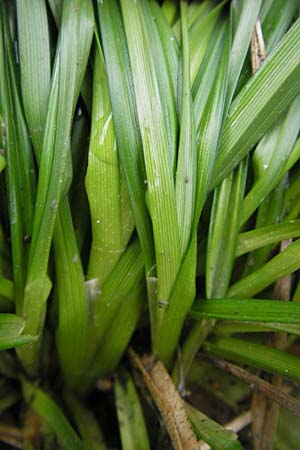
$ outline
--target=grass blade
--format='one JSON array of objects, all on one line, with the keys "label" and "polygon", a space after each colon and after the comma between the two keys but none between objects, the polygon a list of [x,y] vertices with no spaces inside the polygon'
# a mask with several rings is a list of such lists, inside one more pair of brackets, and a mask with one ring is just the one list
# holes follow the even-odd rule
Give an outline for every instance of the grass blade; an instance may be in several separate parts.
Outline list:
[{"label": "grass blade", "polygon": [[[59,209],[54,232],[54,246],[57,281],[56,294],[58,298],[59,312],[59,317],[57,333],[57,344],[61,362],[65,376],[69,383],[74,383],[79,374],[86,351],[86,340],[87,316],[83,274],[79,258],[73,226],[67,199],[64,199]],[[44,2],[38,1],[32,11],[28,2],[18,2],[18,27],[21,38],[20,46],[21,66],[21,84],[26,117],[32,131],[31,136],[37,160],[40,160],[41,150],[46,118],[50,85],[50,55],[48,21],[46,7]],[[35,47],[33,42],[39,42],[39,46]],[[35,23],[40,24],[36,28]],[[35,51],[31,52],[34,46]]]},{"label": "grass blade", "polygon": [[[183,261],[170,298],[170,303],[166,311],[160,333],[155,343],[155,350],[166,365],[170,365],[170,363],[178,342],[184,319],[194,299],[195,293],[196,251],[196,231],[199,219],[207,192],[207,188],[215,154],[218,138],[218,134],[222,125],[222,113],[225,102],[227,75],[230,34],[230,29],[227,35],[223,57],[220,63],[218,72],[214,81],[214,89],[219,93],[215,97],[210,96],[205,106],[203,115],[201,118],[201,124],[198,133],[199,137],[198,168],[198,178],[195,213],[194,216],[193,229],[191,233],[191,241]],[[165,304],[161,302],[161,308],[166,308]]]},{"label": "grass blade", "polygon": [[178,78],[178,57],[179,51],[178,44],[174,35],[173,31],[171,27],[168,23],[163,13],[156,0],[151,0],[150,3],[152,13],[155,18],[155,20],[160,37],[161,43],[163,47],[165,57],[168,70],[169,77],[171,77],[174,94],[177,100]]},{"label": "grass blade", "polygon": [[4,4],[1,4],[0,39],[0,65],[1,69],[0,80],[0,95],[5,119],[6,153],[6,179],[8,195],[8,203],[10,222],[10,231],[12,246],[13,273],[15,286],[16,306],[17,312],[20,313],[22,308],[27,265],[28,249],[24,241],[24,236],[31,236],[32,231],[33,209],[33,204],[35,196],[35,179],[31,149],[24,119],[21,108],[17,84],[15,65],[13,58],[12,44],[4,9]]},{"label": "grass blade", "polygon": [[[265,199],[258,209],[256,216],[256,222],[255,224],[256,230],[272,224],[277,224],[282,217],[284,204],[284,197],[286,189],[286,182],[284,178],[280,183]],[[274,247],[271,243],[250,253],[245,263],[243,275],[245,276],[253,272],[264,265],[269,258]]]},{"label": "grass blade", "polygon": [[292,273],[300,267],[300,240],[297,240],[282,252],[274,257],[262,267],[253,273],[238,281],[229,288],[227,295],[236,298],[241,296],[246,297],[251,297],[283,276],[287,275]]},{"label": "grass blade", "polygon": [[[234,175],[226,178],[215,192],[212,214],[210,225],[209,238],[206,261],[207,266],[206,273],[206,289],[208,297],[216,296],[221,297],[225,295],[227,290],[231,275],[240,221],[242,200],[243,196],[247,165],[247,161],[243,161]],[[174,381],[178,382],[178,370],[179,364],[184,376],[187,376],[191,367],[193,361],[198,351],[204,340],[215,324],[215,320],[203,320],[199,323],[196,323],[192,328],[183,345],[180,360],[178,359],[173,371],[173,377]],[[225,249],[225,242],[228,244]]]},{"label": "grass blade", "polygon": [[57,26],[59,27],[61,23],[62,14],[62,10],[63,0],[48,0],[48,3],[55,21]]},{"label": "grass blade", "polygon": [[244,224],[270,191],[275,188],[279,181],[284,175],[284,170],[288,159],[294,147],[299,130],[300,114],[300,97],[297,97],[293,102],[290,107],[287,114],[280,123],[275,126],[270,132],[266,134],[256,149],[253,156],[253,162],[256,178],[252,187],[245,198],[243,208],[243,215],[242,222]]},{"label": "grass blade", "polygon": [[[36,156],[39,157],[42,149],[44,128],[46,117],[49,93],[50,89],[50,76],[51,72],[50,61],[50,45],[49,38],[48,21],[45,0],[34,1],[30,6],[28,2],[17,0],[17,7],[18,39],[19,46],[21,69],[21,83],[23,104],[33,146],[35,148]],[[37,67],[38,69],[36,73],[32,69]],[[40,101],[35,102],[36,98]],[[31,107],[34,103],[35,107]]]},{"label": "grass blade", "polygon": [[[212,11],[215,6],[212,0],[205,0],[199,4],[200,3],[196,2],[190,3],[188,7],[188,22],[189,28],[192,28],[193,24],[197,23],[197,22],[202,20]],[[173,31],[176,38],[178,42],[180,42],[181,36],[181,21],[179,17],[173,26]]]},{"label": "grass blade", "polygon": [[83,444],[65,417],[63,413],[53,400],[44,392],[40,389],[34,388],[29,385],[25,385],[25,394],[33,409],[42,419],[52,432],[56,434],[64,449],[69,450],[84,450]]},{"label": "grass blade", "polygon": [[134,384],[129,375],[124,369],[116,380],[114,386],[118,419],[121,437],[122,447],[124,450],[128,449],[137,450],[141,449],[150,450],[150,446],[146,427],[140,402]]},{"label": "grass blade", "polygon": [[0,314],[0,351],[6,350],[12,348],[34,341],[35,338],[32,336],[21,335],[22,332],[25,326],[25,321],[20,317],[14,314]]},{"label": "grass blade", "polygon": [[272,300],[240,299],[211,299],[197,301],[193,306],[191,313],[192,316],[198,318],[207,318],[207,317],[226,320],[246,321],[263,322],[261,323],[267,322],[297,324],[300,323],[300,304],[293,302],[280,302]]},{"label": "grass blade", "polygon": [[210,38],[217,23],[219,17],[221,13],[225,2],[223,1],[210,12],[206,15],[202,14],[195,22],[191,28],[190,33],[190,55],[191,53],[190,62],[190,71],[191,85],[193,85],[207,49]]},{"label": "grass blade", "polygon": [[[68,163],[70,163],[70,137],[71,125],[75,107],[79,94],[87,62],[93,31],[93,13],[92,6],[89,0],[80,3],[80,8],[71,0],[64,3],[60,42],[57,52],[45,130],[45,136],[41,158],[36,208],[32,241],[30,252],[29,267],[25,292],[23,315],[28,318],[25,329],[34,335],[39,333],[42,311],[49,294],[49,282],[47,276],[47,268],[50,248],[58,206],[66,192],[69,184]],[[37,365],[37,347],[28,347],[19,354],[28,372],[35,372]]]},{"label": "grass blade", "polygon": [[176,18],[177,14],[177,3],[172,0],[164,0],[161,8],[166,17],[171,26],[173,24]]},{"label": "grass blade", "polygon": [[198,131],[209,97],[211,94],[212,88],[215,81],[222,54],[224,49],[224,43],[227,20],[221,20],[218,27],[216,27],[211,37],[210,43],[205,54],[202,64],[192,88],[193,90],[194,110],[196,129]]},{"label": "grass blade", "polygon": [[9,280],[4,278],[0,278],[0,295],[4,297],[9,300],[13,301],[14,299],[14,284],[13,282]]},{"label": "grass blade", "polygon": [[299,237],[300,235],[300,220],[293,220],[284,222],[259,228],[243,233],[239,234],[236,252],[236,256],[240,256],[244,254],[265,246],[269,244],[277,243],[283,240]]},{"label": "grass blade", "polygon": [[263,23],[262,29],[263,29],[264,40],[266,45],[266,51],[268,52],[272,50],[284,34],[295,16],[296,11],[297,7],[297,0],[272,0],[271,5],[264,15],[262,10],[261,13],[261,19]]},{"label": "grass blade", "polygon": [[224,117],[225,104],[228,75],[228,69],[231,35],[231,26],[228,26],[223,51],[216,76],[202,116],[197,130],[198,148],[198,181],[196,199],[195,226],[198,224],[201,212],[206,198],[214,164],[216,156],[219,139],[222,128]]},{"label": "grass blade", "polygon": [[264,133],[272,126],[279,115],[284,112],[300,91],[300,52],[298,44],[300,33],[300,21],[298,20],[282,40],[280,44],[246,85],[232,104],[224,128],[214,169],[214,178],[211,184],[211,188],[217,185],[223,178],[227,176],[238,163],[257,142]]},{"label": "grass blade", "polygon": [[196,170],[197,164],[197,154],[196,135],[193,106],[190,83],[190,66],[189,43],[187,15],[187,4],[182,2],[180,8],[181,12],[182,58],[182,86],[180,135],[178,152],[176,178],[175,187],[176,203],[179,227],[180,245],[181,257],[185,254],[188,245],[190,241],[191,234],[194,216],[196,192],[197,180],[197,174]]},{"label": "grass blade", "polygon": [[232,175],[226,178],[215,191],[214,200],[212,208],[207,248],[206,267],[206,293],[208,298],[217,297],[221,297],[226,294],[230,280],[235,257],[238,234],[242,212],[242,204],[247,172],[247,161],[245,160]]},{"label": "grass blade", "polygon": [[300,361],[298,357],[282,351],[263,345],[240,339],[225,337],[227,338],[216,338],[211,341],[206,341],[204,345],[205,351],[219,357],[230,359],[230,360],[244,364],[248,364],[271,372],[278,373],[289,379],[296,381],[299,381],[300,375]]},{"label": "grass blade", "polygon": [[299,216],[300,210],[300,202],[298,194],[300,183],[298,175],[298,171],[295,171],[295,172],[294,176],[290,178],[290,182],[285,194],[284,211],[284,216],[285,220],[289,221],[295,219]]},{"label": "grass blade", "polygon": [[[159,281],[158,286],[158,301],[168,302],[172,287],[176,277],[180,262],[178,225],[175,204],[175,197],[173,175],[167,159],[168,149],[165,127],[161,126],[164,122],[162,106],[154,66],[154,62],[151,56],[149,37],[146,33],[144,19],[141,8],[137,3],[133,3],[126,0],[122,0],[121,3],[126,37],[132,70],[133,83],[135,91],[136,102],[139,124],[142,139],[147,180],[147,200],[152,221],[156,255],[157,276]],[[160,317],[155,318],[160,324]]]},{"label": "grass blade", "polygon": [[98,278],[102,287],[127,245],[127,241],[123,240],[122,231],[121,200],[120,171],[109,94],[106,77],[106,71],[101,49],[97,44],[94,68],[94,77],[92,121],[91,135],[87,173],[85,182],[90,206],[93,240],[90,255],[88,273],[88,278]]},{"label": "grass blade", "polygon": [[58,304],[58,324],[56,332],[56,340],[58,353],[66,382],[70,385],[74,386],[81,382],[87,350],[88,318],[88,314],[84,284],[84,276],[73,228],[71,213],[67,199],[62,199],[60,210],[55,223],[54,238],[55,266],[56,276],[56,293]]},{"label": "grass blade", "polygon": [[233,26],[233,39],[230,58],[227,95],[227,100],[226,102],[228,106],[230,105],[237,85],[238,81],[249,47],[252,35],[262,2],[262,0],[257,0],[249,2],[247,0],[237,1],[235,0],[231,2],[231,10]]},{"label": "grass blade", "polygon": [[5,158],[1,155],[0,156],[0,173],[4,170],[6,166],[6,162]]},{"label": "grass blade", "polygon": [[[131,199],[131,205],[137,230],[141,244],[145,261],[146,272],[152,271],[155,261],[151,222],[145,200],[145,171],[142,154],[142,145],[137,123],[136,112],[132,92],[132,78],[128,51],[126,45],[126,39],[120,10],[115,0],[105,1],[98,4],[99,19],[109,86],[112,107],[114,118],[116,136],[120,159],[126,180],[127,189]],[[121,64],[123,71],[117,70]]]},{"label": "grass blade", "polygon": [[243,448],[239,442],[237,441],[238,437],[234,432],[224,429],[223,427],[189,404],[185,402],[185,408],[187,411],[190,420],[197,435],[197,437],[202,439],[209,444],[212,449],[219,450],[242,450]]},{"label": "grass blade", "polygon": [[214,330],[215,334],[223,336],[238,333],[255,333],[275,331],[280,331],[294,335],[299,336],[300,334],[300,325],[291,325],[276,323],[272,323],[254,322],[256,323],[234,322],[227,321],[225,322],[219,322],[216,326]]},{"label": "grass blade", "polygon": [[106,450],[107,448],[104,442],[102,433],[94,416],[86,406],[78,399],[71,393],[67,392],[64,397],[72,414],[82,437],[83,445],[85,450]]},{"label": "grass blade", "polygon": [[142,311],[145,304],[144,300],[146,296],[146,288],[143,273],[141,273],[140,279],[136,281],[131,291],[127,292],[126,298],[122,303],[107,332],[101,340],[100,348],[98,350],[89,371],[89,378],[93,381],[100,377],[104,377],[111,373],[116,369],[128,346],[131,338],[135,330]]},{"label": "grass blade", "polygon": [[170,366],[174,353],[176,350],[182,329],[185,318],[194,300],[196,293],[195,279],[196,271],[196,260],[197,250],[196,237],[195,235],[190,244],[181,266],[177,279],[170,297],[170,303],[167,309],[165,304],[161,302],[158,306],[165,309],[165,313],[160,331],[159,331],[153,344],[154,351],[165,364],[166,366]]},{"label": "grass blade", "polygon": [[150,43],[150,47],[156,74],[164,121],[166,138],[168,149],[170,166],[175,172],[176,155],[178,136],[178,121],[176,108],[177,92],[177,87],[174,83],[170,71],[167,59],[165,55],[167,50],[163,47],[158,29],[156,23],[153,19],[153,14],[150,6],[148,0],[142,0],[141,3],[144,18],[147,29],[148,35],[151,36]]},{"label": "grass blade", "polygon": [[[118,262],[114,270],[104,285],[98,301],[94,303],[94,298],[90,302],[90,315],[92,320],[90,325],[89,338],[89,355],[88,360],[90,362],[105,335],[109,330],[121,306],[127,299],[134,287],[139,285],[142,276],[144,272],[143,258],[138,240],[134,240],[129,246]],[[99,286],[97,289],[96,298],[99,294]]]}]

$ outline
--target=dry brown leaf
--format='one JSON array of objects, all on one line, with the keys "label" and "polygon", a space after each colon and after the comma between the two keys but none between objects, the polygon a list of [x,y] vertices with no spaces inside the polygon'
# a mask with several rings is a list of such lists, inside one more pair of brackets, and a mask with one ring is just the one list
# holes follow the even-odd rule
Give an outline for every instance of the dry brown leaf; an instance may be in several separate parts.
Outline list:
[{"label": "dry brown leaf", "polygon": [[12,447],[21,449],[22,447],[23,449],[23,438],[22,431],[18,428],[7,425],[0,425],[0,442],[2,442],[11,446]]},{"label": "dry brown leaf", "polygon": [[173,382],[170,376],[161,362],[151,357],[145,357],[141,358],[135,353],[133,349],[129,349],[129,353],[132,363],[138,368],[149,391],[161,414],[175,450],[199,450],[199,444],[187,416],[184,406],[184,402],[177,391]]},{"label": "dry brown leaf", "polygon": [[205,355],[204,358],[211,362],[217,367],[243,380],[249,384],[254,386],[256,390],[261,392],[264,397],[266,397],[275,402],[279,405],[289,410],[293,414],[299,417],[300,415],[300,401],[297,399],[292,397],[275,385],[270,383],[240,367],[229,362],[221,359],[216,358],[211,356]]},{"label": "dry brown leaf", "polygon": [[251,60],[252,70],[254,74],[260,66],[264,61],[266,57],[266,54],[264,42],[261,25],[261,23],[258,19],[256,22],[254,31],[252,36],[251,45]]}]

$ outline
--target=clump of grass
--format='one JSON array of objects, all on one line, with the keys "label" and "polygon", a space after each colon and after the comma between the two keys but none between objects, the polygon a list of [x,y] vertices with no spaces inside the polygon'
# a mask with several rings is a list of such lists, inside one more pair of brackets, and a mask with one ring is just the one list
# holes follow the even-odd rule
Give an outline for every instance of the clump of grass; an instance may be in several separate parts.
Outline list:
[{"label": "clump of grass", "polygon": [[300,30],[299,7],[295,0],[192,1],[120,0],[35,0],[31,2],[2,0],[0,4],[0,352],[0,440],[9,448],[43,449],[52,448],[102,450],[114,447],[133,450],[154,448],[235,450],[242,449],[269,450],[296,449],[299,444],[289,425],[299,426],[300,337],[300,239],[299,167],[300,149]]}]

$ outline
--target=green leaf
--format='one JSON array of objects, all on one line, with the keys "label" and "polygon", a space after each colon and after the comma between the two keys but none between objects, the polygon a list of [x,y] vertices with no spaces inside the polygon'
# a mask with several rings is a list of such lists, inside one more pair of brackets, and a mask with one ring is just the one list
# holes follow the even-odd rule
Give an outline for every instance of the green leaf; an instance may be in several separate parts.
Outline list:
[{"label": "green leaf", "polygon": [[[42,322],[43,308],[48,297],[50,288],[47,276],[47,271],[50,248],[58,206],[69,187],[70,179],[70,164],[71,160],[70,149],[70,139],[71,125],[85,70],[93,33],[93,11],[90,0],[85,0],[78,5],[74,0],[69,0],[64,3],[61,31],[52,80],[51,93],[50,93],[43,148],[41,157],[34,225],[29,261],[29,268],[25,292],[23,315],[28,318],[25,330],[33,334],[39,334]],[[22,349],[20,356],[28,372],[35,372],[37,365],[37,346],[33,346]]]},{"label": "green leaf", "polygon": [[4,4],[1,2],[0,41],[0,96],[5,120],[6,152],[6,180],[12,252],[13,274],[15,286],[16,308],[19,314],[22,308],[27,264],[28,249],[24,241],[24,236],[30,236],[32,231],[33,211],[33,206],[35,195],[35,178],[31,147],[21,106],[14,58],[7,20],[7,15],[4,9]]},{"label": "green leaf", "polygon": [[220,20],[220,22],[213,32],[206,52],[198,74],[192,88],[193,90],[194,110],[196,129],[198,130],[209,98],[215,81],[224,47],[224,43],[227,21],[225,20]]},{"label": "green leaf", "polygon": [[67,450],[86,450],[82,442],[71,426],[61,410],[51,398],[46,393],[41,390],[28,385],[25,389],[26,395],[30,401],[32,409],[39,415],[52,432],[56,434],[64,449]]},{"label": "green leaf", "polygon": [[19,346],[29,342],[32,342],[35,338],[31,336],[21,335],[21,334],[24,329],[25,325],[25,321],[20,317],[14,314],[0,314],[0,351],[1,351]]},{"label": "green leaf", "polygon": [[201,212],[207,195],[217,151],[220,134],[223,126],[228,75],[228,68],[230,51],[231,35],[231,24],[228,25],[226,34],[223,52],[220,61],[218,61],[218,69],[209,95],[201,117],[197,131],[198,149],[198,180],[196,198],[196,207],[194,221],[194,226],[198,225]]},{"label": "green leaf", "polygon": [[106,445],[105,445],[103,436],[98,424],[94,416],[88,407],[74,395],[69,392],[64,394],[64,397],[75,421],[78,428],[83,441],[83,445],[85,450],[106,450]]},{"label": "green leaf", "polygon": [[14,314],[0,314],[0,337],[3,338],[12,336],[19,335],[21,334],[25,326],[25,320],[20,317]]},{"label": "green leaf", "polygon": [[227,293],[228,297],[251,297],[265,288],[283,276],[292,273],[300,267],[300,240],[297,240],[285,249],[285,250],[274,257],[262,267],[251,274],[233,284],[229,289]]},{"label": "green leaf", "polygon": [[247,364],[261,369],[280,374],[284,377],[298,382],[300,378],[300,361],[299,357],[267,346],[239,339],[226,337],[222,338],[214,338],[213,340],[204,342],[204,348],[207,352],[219,357],[226,358],[238,363]]},{"label": "green leaf", "polygon": [[120,179],[121,175],[119,165],[112,113],[106,76],[106,70],[101,49],[97,44],[94,66],[93,104],[92,115],[92,122],[88,164],[85,182],[89,201],[93,236],[89,262],[88,278],[98,278],[102,287],[126,247],[130,232],[126,234],[127,240],[123,239],[123,228],[121,211],[122,205]]},{"label": "green leaf", "polygon": [[122,445],[122,449],[125,450],[129,449],[134,450],[144,449],[146,450],[150,449],[149,441],[146,426],[144,420],[143,414],[138,395],[133,382],[128,373],[123,369],[114,384],[114,389],[116,400],[116,404]]},{"label": "green leaf", "polygon": [[225,177],[229,174],[238,163],[257,142],[261,137],[274,123],[280,114],[284,112],[298,94],[300,90],[300,50],[298,45],[300,34],[300,20],[298,20],[285,36],[279,45],[245,86],[232,104],[224,128],[214,169],[214,176],[210,188],[214,187]]},{"label": "green leaf", "polygon": [[181,3],[181,28],[182,40],[181,38],[182,47],[181,51],[182,55],[181,106],[180,133],[177,163],[175,189],[177,213],[179,226],[179,234],[181,257],[185,254],[188,245],[190,241],[194,217],[197,180],[197,149],[195,123],[192,97],[190,83],[190,63],[189,42],[187,16],[187,4]]},{"label": "green leaf", "polygon": [[300,158],[300,139],[297,139],[297,140],[287,160],[284,168],[283,173],[287,173],[296,163]]},{"label": "green leaf", "polygon": [[176,19],[177,13],[177,3],[172,0],[164,0],[162,6],[162,10],[166,17],[166,18],[171,25],[173,24],[175,19]]},{"label": "green leaf", "polygon": [[247,170],[247,159],[240,164],[237,170],[224,180],[215,190],[214,199],[211,214],[207,247],[206,266],[206,293],[208,298],[217,297],[221,297],[226,294],[230,280],[235,256],[242,211],[242,206]]},{"label": "green leaf", "polygon": [[[289,185],[286,190],[285,199],[284,210],[285,220],[289,221],[295,219],[299,216],[300,212],[300,199],[298,194],[300,186],[300,179],[298,175],[299,171],[295,171],[294,176],[290,180]],[[296,144],[298,146],[298,140]]]},{"label": "green leaf", "polygon": [[13,336],[9,336],[4,338],[0,340],[0,351],[22,346],[26,344],[30,344],[34,343],[35,340],[36,342],[36,336],[26,335],[22,334],[24,335]]},{"label": "green leaf", "polygon": [[246,0],[239,1],[235,0],[231,2],[231,8],[233,31],[233,40],[231,50],[228,80],[227,99],[226,104],[230,106],[238,81],[249,47],[252,35],[262,2],[262,0],[255,0],[250,2]]},{"label": "green leaf", "polygon": [[[225,179],[215,192],[214,200],[211,214],[208,244],[206,262],[207,267],[206,272],[206,289],[208,297],[216,296],[221,297],[225,295],[227,290],[231,275],[232,270],[241,214],[241,209],[246,175],[247,161],[243,161],[240,165],[236,172]],[[198,323],[194,324],[184,342],[180,358],[177,362],[177,364],[173,371],[173,379],[177,381],[178,365],[186,376],[196,355],[204,340],[215,324],[215,320],[203,320]]]},{"label": "green leaf", "polygon": [[174,93],[177,100],[178,80],[178,63],[179,65],[178,56],[179,50],[177,42],[172,29],[164,15],[162,9],[159,5],[156,0],[151,0],[150,3],[151,8],[157,27],[160,36],[161,44],[163,48],[167,66],[168,68],[168,74],[171,79]]},{"label": "green leaf", "polygon": [[227,321],[225,322],[218,322],[214,329],[214,333],[218,335],[228,335],[238,333],[257,333],[275,331],[283,332],[298,336],[300,336],[300,328],[299,324],[293,325],[279,323],[251,322],[233,322]]},{"label": "green leaf", "polygon": [[135,281],[133,288],[129,291],[124,299],[107,332],[101,340],[101,344],[96,354],[88,374],[89,378],[94,381],[99,377],[105,377],[116,369],[128,346],[131,338],[135,330],[142,311],[145,305],[146,289],[144,277],[142,272],[139,280]]},{"label": "green leaf", "polygon": [[[142,146],[136,114],[136,109],[132,89],[132,78],[128,51],[126,45],[126,39],[120,10],[115,0],[98,2],[98,9],[101,35],[103,46],[112,107],[114,119],[116,137],[120,160],[125,178],[128,191],[131,201],[131,206],[145,261],[146,273],[152,270],[155,263],[153,238],[151,223],[145,199],[146,178],[142,152]],[[121,72],[118,68],[123,67]]]},{"label": "green leaf", "polygon": [[159,31],[153,16],[152,10],[148,0],[142,0],[141,3],[145,24],[147,28],[148,36],[150,36],[150,48],[155,70],[161,103],[164,122],[165,126],[164,125],[169,156],[169,163],[175,172],[176,155],[178,136],[178,121],[176,108],[177,92],[177,87],[174,83],[166,55],[168,51],[161,41]]},{"label": "green leaf", "polygon": [[278,183],[283,176],[287,161],[293,150],[300,127],[300,97],[297,97],[290,106],[286,116],[281,119],[271,131],[266,134],[257,147],[253,155],[253,161],[255,176],[255,180],[253,185],[244,200],[242,223],[245,223],[251,215],[264,199]]},{"label": "green leaf", "polygon": [[[31,4],[25,1],[17,0],[17,7],[18,40],[20,56],[21,74],[21,83],[23,104],[32,142],[34,147],[37,158],[39,158],[42,150],[44,130],[50,87],[50,76],[51,72],[50,61],[50,48],[48,22],[46,4],[45,0],[38,0]],[[40,100],[37,103],[36,99]]]},{"label": "green leaf", "polygon": [[271,244],[277,243],[283,240],[299,237],[300,235],[300,220],[293,220],[289,221],[285,221],[277,224],[259,228],[246,232],[239,234],[236,252],[236,256],[240,256],[244,254],[265,246]]},{"label": "green leaf", "polygon": [[[281,219],[283,212],[284,202],[284,198],[287,186],[287,181],[283,179],[276,188],[272,191],[270,193],[261,204],[258,209],[256,216],[255,228],[259,229],[272,224],[277,224]],[[275,245],[270,244],[260,248],[250,253],[245,263],[244,267],[243,276],[245,276],[255,271],[264,265],[268,260]]]},{"label": "green leaf", "polygon": [[13,301],[14,299],[14,284],[13,282],[9,280],[4,278],[0,278],[0,295],[4,297],[9,300]]},{"label": "green leaf", "polygon": [[195,21],[190,31],[190,71],[191,85],[193,85],[202,62],[209,43],[210,38],[217,23],[219,17],[222,11],[222,9],[226,0],[222,2],[210,12],[207,14],[201,14],[199,18]]},{"label": "green leaf", "polygon": [[[169,302],[169,298],[180,264],[179,234],[175,200],[175,193],[172,170],[170,170],[168,159],[168,145],[161,100],[158,86],[158,82],[155,72],[154,61],[151,54],[150,39],[146,30],[145,21],[140,4],[126,0],[122,0],[121,4],[127,43],[132,70],[132,77],[136,101],[137,112],[142,141],[147,180],[147,202],[152,222],[155,247],[158,284],[158,301]],[[164,311],[157,309],[156,322],[160,324]]]},{"label": "green leaf", "polygon": [[143,257],[138,240],[134,240],[129,246],[118,262],[115,268],[100,291],[99,284],[96,289],[96,295],[90,299],[90,315],[91,321],[89,329],[89,346],[88,351],[89,355],[88,360],[90,362],[101,342],[101,340],[109,330],[112,325],[115,318],[123,303],[126,303],[127,299],[134,287],[139,285],[141,278],[144,273]]},{"label": "green leaf", "polygon": [[199,437],[209,444],[212,450],[242,450],[243,448],[237,440],[238,439],[237,435],[233,432],[225,429],[219,424],[192,406],[185,402],[185,408],[188,414],[194,430]]},{"label": "green leaf", "polygon": [[[195,295],[196,251],[196,231],[203,204],[206,197],[209,179],[215,155],[216,148],[218,140],[218,134],[222,125],[222,113],[225,103],[226,86],[227,80],[228,58],[230,47],[230,31],[229,29],[225,42],[225,47],[214,82],[213,87],[201,118],[200,127],[198,133],[199,138],[198,169],[198,178],[196,204],[193,227],[191,234],[191,240],[182,264],[171,295],[169,305],[164,302],[159,302],[160,309],[167,307],[161,327],[154,343],[154,350],[165,364],[169,366],[178,342],[185,317],[194,299]],[[219,94],[213,97],[214,88]]]},{"label": "green leaf", "polygon": [[[297,0],[273,0],[270,2],[269,8],[265,8],[266,11],[261,10],[260,16],[262,23],[262,29],[267,53],[272,50],[281,38],[286,31],[292,20],[295,15],[298,3],[297,4]],[[265,4],[268,2],[264,2]]]},{"label": "green leaf", "polygon": [[[65,198],[59,208],[58,216],[54,230],[54,246],[57,281],[56,293],[58,298],[59,312],[59,317],[57,335],[57,343],[58,351],[65,376],[69,383],[78,377],[86,351],[86,339],[87,317],[83,272],[80,263],[72,221],[70,214],[68,202]],[[28,2],[18,2],[18,24],[20,47],[21,69],[21,84],[26,117],[29,124],[37,161],[40,160],[47,110],[50,85],[50,52],[47,11],[44,1],[38,1],[32,10]],[[36,41],[40,44],[35,46]],[[38,28],[34,25],[38,23]],[[33,53],[32,48],[36,49]]]},{"label": "green leaf", "polygon": [[[215,3],[211,0],[206,0],[199,2],[193,2],[188,5],[188,24],[190,29],[196,21],[202,21],[212,10],[215,6]],[[175,35],[178,42],[180,42],[181,36],[181,21],[179,17],[173,26],[174,35]]]},{"label": "green leaf", "polygon": [[56,282],[55,289],[58,305],[58,324],[56,332],[56,342],[61,366],[67,383],[73,386],[81,382],[81,378],[85,368],[84,365],[88,344],[87,340],[88,334],[88,312],[84,282],[83,270],[76,242],[75,234],[73,228],[71,213],[67,199],[65,197],[62,201],[55,225],[54,236],[55,267],[56,275]]},{"label": "green leaf", "polygon": [[62,10],[63,0],[48,0],[48,3],[55,21],[55,22],[58,28],[59,27],[61,23],[62,14]]},{"label": "green leaf", "polygon": [[153,352],[158,355],[160,359],[166,366],[170,366],[174,353],[176,350],[184,322],[186,317],[195,298],[196,292],[195,280],[196,274],[196,267],[197,245],[196,236],[194,235],[184,258],[171,295],[169,305],[162,302],[157,303],[159,308],[165,309],[164,317],[160,328],[153,343]]},{"label": "green leaf", "polygon": [[6,162],[5,158],[1,155],[0,156],[0,173],[4,170],[6,166]]},{"label": "green leaf", "polygon": [[211,318],[241,321],[270,322],[296,324],[300,324],[300,303],[294,302],[279,302],[275,300],[240,299],[235,299],[226,298],[222,299],[199,300],[195,302],[191,310],[191,315],[196,318]]}]

